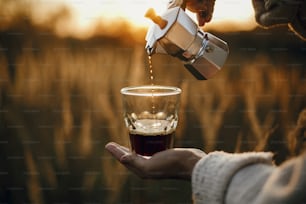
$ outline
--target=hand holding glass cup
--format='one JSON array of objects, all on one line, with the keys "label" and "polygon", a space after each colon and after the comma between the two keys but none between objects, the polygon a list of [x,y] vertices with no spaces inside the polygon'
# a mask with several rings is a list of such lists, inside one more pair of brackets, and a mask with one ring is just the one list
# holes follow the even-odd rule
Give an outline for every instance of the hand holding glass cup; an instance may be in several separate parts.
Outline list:
[{"label": "hand holding glass cup", "polygon": [[151,156],[157,152],[172,148],[176,128],[178,121],[178,112],[181,89],[176,87],[168,86],[149,85],[147,86],[135,86],[122,88],[121,91],[123,103],[123,110],[124,120],[129,134],[132,151],[143,156]]}]

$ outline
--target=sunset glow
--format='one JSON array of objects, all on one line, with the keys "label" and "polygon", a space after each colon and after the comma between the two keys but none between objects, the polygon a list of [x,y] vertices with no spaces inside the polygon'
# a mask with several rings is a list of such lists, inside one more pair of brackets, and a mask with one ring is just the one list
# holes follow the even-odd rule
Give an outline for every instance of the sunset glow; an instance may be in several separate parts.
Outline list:
[{"label": "sunset glow", "polygon": [[[63,36],[72,35],[85,38],[91,36],[95,31],[98,25],[103,25],[103,32],[111,32],[111,30],[119,26],[118,22],[125,22],[132,26],[135,31],[139,28],[141,29],[149,27],[151,25],[151,21],[143,16],[149,8],[154,8],[157,14],[161,15],[167,9],[168,0],[93,0],[89,1],[77,0],[55,0],[51,1],[47,0],[40,0],[38,1],[27,1],[32,6],[31,17],[35,23],[46,26],[53,26],[57,34]],[[221,32],[234,31],[239,31],[252,30],[256,25],[254,18],[254,12],[252,6],[251,0],[216,0],[212,22],[206,24],[203,29],[206,30],[213,29]],[[50,15],[57,19],[54,24],[50,23]],[[26,7],[20,4],[15,4],[13,8],[19,8]],[[190,13],[187,9],[188,14],[195,20],[195,13]],[[59,13],[60,8],[65,8],[67,9]],[[9,7],[7,5],[6,12]]]},{"label": "sunset glow", "polygon": [[[65,0],[75,13],[78,23],[82,27],[87,26],[94,22],[99,18],[110,21],[119,18],[127,20],[135,26],[140,27],[145,27],[149,25],[149,19],[144,18],[144,14],[148,8],[153,7],[159,15],[160,14],[165,11],[168,0],[120,0],[93,0],[84,2],[76,0]],[[217,0],[215,4],[215,9],[212,21],[211,23],[207,24],[209,28],[220,29],[221,23],[223,28],[226,23],[236,24],[237,27],[231,29],[248,30],[254,27],[253,14],[253,9],[250,1],[240,0]],[[190,15],[194,17],[192,13]]]}]

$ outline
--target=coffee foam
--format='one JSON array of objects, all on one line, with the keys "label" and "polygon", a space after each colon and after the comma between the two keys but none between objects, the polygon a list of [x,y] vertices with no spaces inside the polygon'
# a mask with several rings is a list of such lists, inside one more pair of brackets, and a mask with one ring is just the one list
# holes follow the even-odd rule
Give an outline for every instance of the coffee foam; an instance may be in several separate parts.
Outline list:
[{"label": "coffee foam", "polygon": [[137,134],[146,136],[159,135],[165,135],[173,133],[175,130],[176,125],[177,121],[173,121],[149,119],[142,119],[134,122],[134,127],[130,127],[130,128],[129,132],[132,134]]}]

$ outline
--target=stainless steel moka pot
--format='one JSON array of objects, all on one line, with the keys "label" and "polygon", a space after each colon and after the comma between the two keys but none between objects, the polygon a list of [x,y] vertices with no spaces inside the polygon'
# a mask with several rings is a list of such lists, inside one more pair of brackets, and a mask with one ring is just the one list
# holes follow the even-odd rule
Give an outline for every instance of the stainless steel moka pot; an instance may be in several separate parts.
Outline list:
[{"label": "stainless steel moka pot", "polygon": [[184,66],[199,80],[203,80],[211,78],[221,69],[225,62],[229,53],[229,49],[227,43],[213,35],[202,31],[198,26],[185,12],[181,7],[181,5],[172,5],[160,16],[156,15],[153,9],[149,9],[146,14],[146,17],[150,18],[154,23],[149,28],[146,37],[147,44],[145,48],[149,56],[150,56],[156,53],[167,54],[178,58],[184,62]]}]

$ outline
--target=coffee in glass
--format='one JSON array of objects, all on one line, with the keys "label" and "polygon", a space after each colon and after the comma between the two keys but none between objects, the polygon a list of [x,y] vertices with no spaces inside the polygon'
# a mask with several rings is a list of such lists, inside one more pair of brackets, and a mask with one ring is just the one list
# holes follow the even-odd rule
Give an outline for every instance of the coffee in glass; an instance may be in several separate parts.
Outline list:
[{"label": "coffee in glass", "polygon": [[136,153],[145,156],[150,156],[157,152],[172,148],[174,140],[175,130],[177,126],[178,120],[179,97],[180,97],[181,90],[177,87],[165,86],[149,85],[147,86],[140,86],[128,87],[121,89],[123,104],[124,119],[129,133],[130,141],[132,150]]}]

